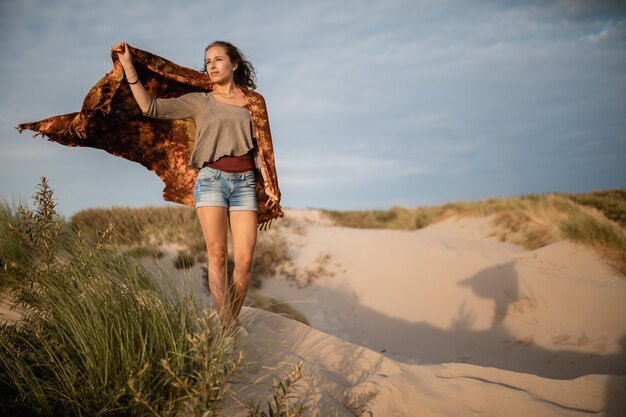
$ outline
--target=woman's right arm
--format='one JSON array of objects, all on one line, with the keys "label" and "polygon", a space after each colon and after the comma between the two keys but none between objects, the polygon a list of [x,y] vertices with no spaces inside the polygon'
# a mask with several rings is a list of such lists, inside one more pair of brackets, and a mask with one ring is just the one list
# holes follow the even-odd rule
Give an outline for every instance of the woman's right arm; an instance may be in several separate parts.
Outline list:
[{"label": "woman's right arm", "polygon": [[134,97],[138,104],[144,114],[148,111],[152,98],[145,89],[140,80],[132,62],[132,56],[130,50],[127,46],[126,42],[124,42],[124,53],[118,53],[119,59],[124,71]]}]

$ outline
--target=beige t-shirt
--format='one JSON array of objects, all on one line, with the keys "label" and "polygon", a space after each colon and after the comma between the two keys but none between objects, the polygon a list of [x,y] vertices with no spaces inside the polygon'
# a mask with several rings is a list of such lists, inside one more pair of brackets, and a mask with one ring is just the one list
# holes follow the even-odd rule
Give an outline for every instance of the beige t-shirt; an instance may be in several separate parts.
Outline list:
[{"label": "beige t-shirt", "polygon": [[194,119],[196,127],[196,137],[189,164],[191,168],[200,169],[204,162],[214,162],[222,156],[227,155],[242,156],[255,147],[255,142],[251,114],[247,108],[220,102],[210,94],[197,92],[198,93],[189,93],[179,97],[163,99],[157,98],[152,100],[145,115],[151,117],[161,119]]}]

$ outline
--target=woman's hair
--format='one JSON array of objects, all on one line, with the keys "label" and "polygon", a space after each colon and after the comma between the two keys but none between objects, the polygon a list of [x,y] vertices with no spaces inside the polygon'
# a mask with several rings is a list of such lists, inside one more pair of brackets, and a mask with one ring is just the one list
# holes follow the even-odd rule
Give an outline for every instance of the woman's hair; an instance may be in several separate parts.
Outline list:
[{"label": "woman's hair", "polygon": [[253,65],[248,61],[240,50],[229,42],[221,41],[214,41],[205,48],[203,60],[203,72],[206,73],[206,60],[205,62],[206,53],[209,49],[215,46],[222,46],[225,50],[232,64],[238,64],[237,68],[234,73],[234,80],[235,84],[241,87],[249,89],[256,89],[256,74]]}]

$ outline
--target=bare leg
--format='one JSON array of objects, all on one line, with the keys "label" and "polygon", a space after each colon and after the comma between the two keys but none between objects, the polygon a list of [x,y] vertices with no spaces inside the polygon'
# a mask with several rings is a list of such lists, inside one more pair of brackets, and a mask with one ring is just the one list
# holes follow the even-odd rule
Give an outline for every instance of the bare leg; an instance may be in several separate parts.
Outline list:
[{"label": "bare leg", "polygon": [[252,273],[252,264],[257,235],[257,218],[256,211],[229,211],[230,227],[233,243],[234,266],[233,277],[232,319],[236,320],[240,312],[246,296]]},{"label": "bare leg", "polygon": [[201,225],[207,249],[208,261],[208,266],[209,286],[214,304],[221,322],[225,326],[229,325],[232,320],[230,305],[229,301],[231,297],[228,293],[228,287],[226,271],[227,247],[227,209],[222,207],[199,207],[196,211]]}]

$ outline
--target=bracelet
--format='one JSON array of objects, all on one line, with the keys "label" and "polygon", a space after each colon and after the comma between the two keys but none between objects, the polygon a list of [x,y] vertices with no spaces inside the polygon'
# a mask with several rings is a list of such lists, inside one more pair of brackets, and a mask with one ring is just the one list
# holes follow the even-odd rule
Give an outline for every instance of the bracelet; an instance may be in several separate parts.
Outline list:
[{"label": "bracelet", "polygon": [[133,82],[128,82],[128,84],[133,85],[138,83],[139,81],[139,77],[136,78],[138,79]]},{"label": "bracelet", "polygon": [[[131,77],[127,77],[126,75],[126,80],[129,81]],[[137,72],[134,76],[138,78],[136,79],[139,79]]]}]

